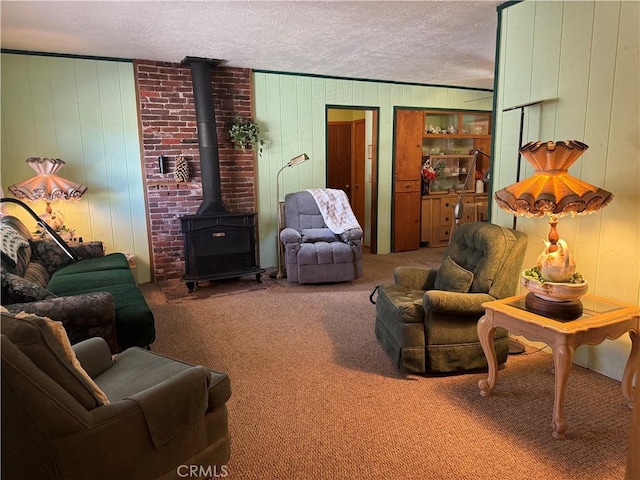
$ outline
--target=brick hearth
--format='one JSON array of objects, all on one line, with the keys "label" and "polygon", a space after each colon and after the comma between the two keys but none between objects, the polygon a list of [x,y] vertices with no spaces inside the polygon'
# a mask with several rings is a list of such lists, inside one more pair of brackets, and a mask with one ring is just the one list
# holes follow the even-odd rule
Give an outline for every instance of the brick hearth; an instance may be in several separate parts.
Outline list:
[{"label": "brick hearth", "polygon": [[[159,281],[183,277],[184,271],[183,244],[179,216],[195,214],[202,201],[202,193],[196,123],[190,68],[179,64],[137,60],[134,65],[137,84],[139,115],[143,147],[145,190],[151,241],[151,252],[154,280]],[[255,161],[252,152],[235,151],[227,133],[235,114],[245,118],[252,118],[252,98],[251,69],[216,67],[212,72],[212,81],[220,162],[221,189],[223,200],[230,212],[256,212],[255,177]],[[181,183],[174,180],[173,175],[176,158],[181,156],[187,159],[191,175],[189,181]],[[158,159],[160,155],[166,156],[165,173],[161,175]]]}]

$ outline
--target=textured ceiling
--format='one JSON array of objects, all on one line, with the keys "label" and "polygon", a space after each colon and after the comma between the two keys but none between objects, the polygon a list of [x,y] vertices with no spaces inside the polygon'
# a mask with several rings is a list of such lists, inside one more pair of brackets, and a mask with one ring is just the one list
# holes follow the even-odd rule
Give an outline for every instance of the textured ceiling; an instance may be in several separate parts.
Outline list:
[{"label": "textured ceiling", "polygon": [[3,1],[1,5],[1,45],[3,49],[178,62],[186,56],[194,56],[223,59],[227,66],[338,77],[485,88],[493,88],[497,7],[502,1],[307,1],[100,1]]}]

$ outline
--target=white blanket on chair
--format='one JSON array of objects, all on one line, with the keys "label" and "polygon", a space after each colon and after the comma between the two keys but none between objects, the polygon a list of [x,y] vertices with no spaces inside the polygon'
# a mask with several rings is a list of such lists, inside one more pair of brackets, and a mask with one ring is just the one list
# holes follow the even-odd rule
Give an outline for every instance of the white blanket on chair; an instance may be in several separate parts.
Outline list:
[{"label": "white blanket on chair", "polygon": [[328,228],[335,234],[339,235],[351,229],[357,228],[362,229],[352,210],[347,196],[344,191],[337,189],[306,189],[314,198],[325,222]]}]

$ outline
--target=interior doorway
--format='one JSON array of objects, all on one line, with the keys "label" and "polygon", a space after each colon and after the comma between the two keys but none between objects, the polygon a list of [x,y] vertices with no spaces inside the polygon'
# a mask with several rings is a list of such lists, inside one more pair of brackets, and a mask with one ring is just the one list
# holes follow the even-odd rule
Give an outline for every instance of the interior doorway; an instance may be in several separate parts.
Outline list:
[{"label": "interior doorway", "polygon": [[377,251],[377,176],[378,157],[377,153],[378,133],[378,108],[350,106],[327,106],[327,175],[326,182],[327,188],[343,189],[348,197],[355,215],[364,230],[363,246],[373,253]]}]

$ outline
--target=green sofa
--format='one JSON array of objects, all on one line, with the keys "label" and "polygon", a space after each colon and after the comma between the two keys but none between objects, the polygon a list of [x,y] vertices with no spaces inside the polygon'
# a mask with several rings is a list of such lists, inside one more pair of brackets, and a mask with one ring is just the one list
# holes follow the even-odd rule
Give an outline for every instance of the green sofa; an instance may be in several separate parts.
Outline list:
[{"label": "green sofa", "polygon": [[35,239],[17,217],[5,216],[0,219],[2,242],[2,304],[11,312],[24,311],[48,317],[62,322],[72,343],[96,336],[104,338],[113,352],[121,351],[133,346],[146,347],[153,343],[155,337],[154,316],[137,284],[126,259],[122,253],[104,254],[102,242],[90,242],[75,244],[71,247],[80,260],[74,262],[50,239]]}]

